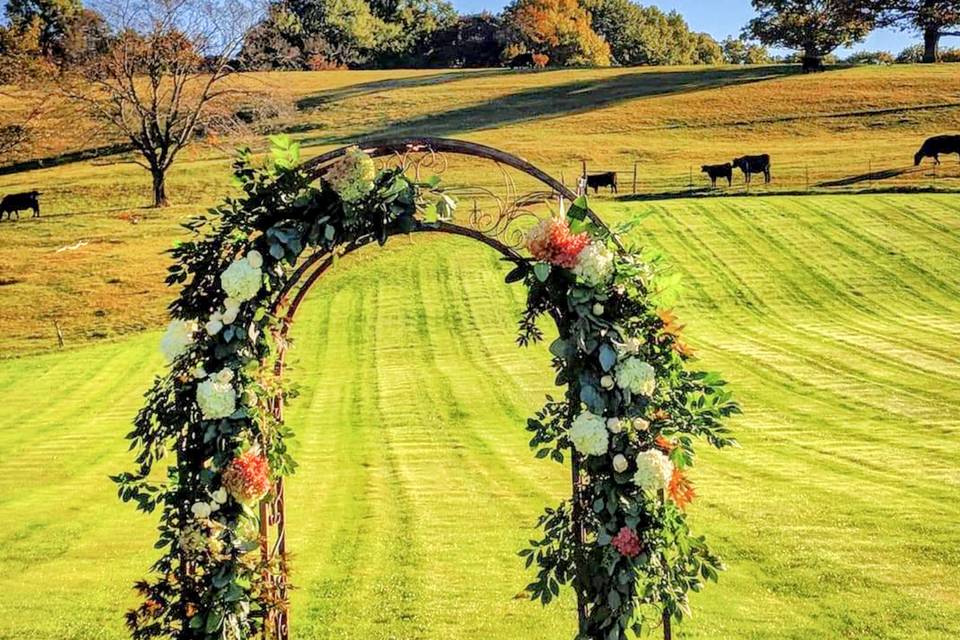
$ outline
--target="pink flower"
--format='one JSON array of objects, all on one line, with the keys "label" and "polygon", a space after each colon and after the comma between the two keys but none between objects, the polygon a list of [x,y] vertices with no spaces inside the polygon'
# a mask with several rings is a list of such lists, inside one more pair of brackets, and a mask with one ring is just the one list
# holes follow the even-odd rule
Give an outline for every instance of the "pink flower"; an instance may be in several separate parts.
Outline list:
[{"label": "pink flower", "polygon": [[527,247],[534,259],[567,269],[571,269],[577,265],[579,255],[590,243],[590,239],[587,233],[573,234],[566,219],[557,217],[552,217],[542,221],[539,225],[530,230],[527,237]]},{"label": "pink flower", "polygon": [[641,542],[635,531],[625,526],[620,531],[612,540],[612,544],[624,557],[633,558],[639,555],[641,551]]},{"label": "pink flower", "polygon": [[223,473],[222,482],[225,489],[238,501],[244,503],[256,502],[263,498],[270,490],[270,471],[268,462],[266,458],[249,451],[232,460]]}]

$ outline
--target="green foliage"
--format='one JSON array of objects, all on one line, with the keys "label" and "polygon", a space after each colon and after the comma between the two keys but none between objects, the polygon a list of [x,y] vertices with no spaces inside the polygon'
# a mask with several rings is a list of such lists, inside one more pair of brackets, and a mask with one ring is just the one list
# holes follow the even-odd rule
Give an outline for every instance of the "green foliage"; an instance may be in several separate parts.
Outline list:
[{"label": "green foliage", "polygon": [[693,33],[681,15],[676,12],[665,13],[655,6],[642,6],[630,0],[588,0],[583,4],[591,14],[593,29],[609,43],[613,60],[617,64],[626,66],[643,65],[669,65],[714,64],[723,61],[717,44],[709,35]]},{"label": "green foliage", "polygon": [[[676,495],[652,492],[634,482],[630,468],[615,469],[614,457],[632,460],[645,451],[662,449],[669,441],[671,462],[680,473],[694,464],[694,438],[702,438],[718,449],[736,444],[723,422],[740,411],[719,375],[687,370],[688,353],[672,315],[658,310],[676,284],[676,276],[667,274],[655,255],[645,262],[637,249],[621,249],[613,234],[588,218],[585,199],[581,198],[568,211],[570,232],[588,231],[594,243],[616,249],[612,282],[593,284],[566,269],[535,261],[530,269],[517,268],[507,276],[508,283],[523,277],[529,290],[518,341],[522,346],[542,338],[535,321],[546,313],[556,320],[560,336],[550,344],[557,385],[567,387],[563,402],[548,396],[546,405],[527,423],[537,458],[549,458],[559,463],[572,460],[576,482],[573,499],[545,512],[538,521],[541,537],[520,553],[529,567],[536,566],[536,579],[525,588],[531,598],[546,604],[556,598],[562,585],[572,585],[585,614],[577,638],[626,640],[628,633],[641,634],[658,624],[665,613],[678,621],[689,614],[688,592],[700,590],[706,580],[715,580],[724,566],[702,538],[690,533]],[[569,434],[572,422],[588,413],[621,426],[610,430],[609,445],[601,456],[579,452]],[[621,363],[639,357],[656,370],[656,391],[639,395],[611,380]],[[641,550],[637,556],[624,555],[613,539],[627,530],[638,535]]]},{"label": "green foliage", "polygon": [[39,42],[45,54],[52,54],[60,50],[72,24],[81,14],[82,6],[80,0],[8,0],[6,4],[6,16],[11,26],[17,30],[24,30],[35,21],[39,26],[40,31]]},{"label": "green foliage", "polygon": [[746,27],[745,32],[767,45],[784,47],[801,51],[808,57],[819,58],[830,53],[839,47],[851,45],[864,39],[876,25],[877,14],[875,2],[871,0],[753,0],[753,5],[759,14]]},{"label": "green foliage", "polygon": [[[168,269],[167,284],[183,286],[170,308],[173,317],[206,325],[212,310],[223,308],[225,296],[219,277],[236,258],[257,251],[263,260],[259,295],[242,306],[234,321],[216,331],[197,332],[190,347],[173,362],[169,373],[155,381],[129,435],[137,469],[114,476],[121,498],[148,512],[161,509],[157,548],[163,553],[153,567],[154,578],[137,586],[145,601],[126,618],[134,640],[175,636],[182,639],[251,638],[262,631],[267,612],[284,605],[265,577],[277,568],[265,565],[258,552],[259,517],[249,506],[229,497],[210,517],[195,516],[190,506],[208,502],[225,487],[221,472],[242,452],[257,447],[266,456],[274,479],[291,474],[296,466],[286,445],[291,432],[268,410],[274,400],[288,393],[268,374],[278,353],[275,341],[280,325],[273,314],[300,255],[309,248],[332,254],[343,243],[361,244],[385,240],[388,233],[410,229],[419,205],[418,188],[398,170],[380,171],[364,204],[346,203],[324,182],[317,188],[299,167],[299,145],[287,136],[275,136],[271,162],[262,170],[251,165],[249,151],[242,151],[235,165],[235,182],[244,194],[184,223],[195,237],[169,251],[176,263]],[[212,372],[228,370],[239,400],[234,414],[213,420],[201,413],[196,397],[199,384],[198,368]],[[176,460],[167,466],[165,483],[155,481],[155,466],[173,452]],[[204,545],[199,550],[182,542],[199,536]]]},{"label": "green foliage", "polygon": [[739,38],[728,37],[721,44],[724,59],[727,63],[740,65],[751,64],[769,64],[773,60],[765,46]]}]

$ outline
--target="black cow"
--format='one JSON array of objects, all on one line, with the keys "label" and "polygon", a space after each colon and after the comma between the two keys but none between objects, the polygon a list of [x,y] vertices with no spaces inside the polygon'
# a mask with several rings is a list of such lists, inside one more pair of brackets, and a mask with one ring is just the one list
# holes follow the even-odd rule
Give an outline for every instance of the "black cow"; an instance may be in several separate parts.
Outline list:
[{"label": "black cow", "polygon": [[743,156],[732,161],[732,168],[738,168],[744,173],[745,181],[748,186],[752,181],[752,174],[757,173],[763,173],[765,177],[765,183],[769,184],[772,180],[771,171],[771,160],[768,154],[753,156]]},{"label": "black cow", "polygon": [[920,150],[915,155],[915,166],[919,166],[922,162],[924,158],[930,157],[934,158],[936,166],[941,164],[939,157],[942,154],[950,155],[955,153],[960,155],[960,135],[943,135],[932,137],[925,141]]},{"label": "black cow", "polygon": [[39,199],[40,192],[34,190],[29,192],[5,195],[0,202],[0,219],[2,219],[3,213],[7,214],[8,219],[12,219],[13,214],[16,214],[19,220],[21,210],[33,210],[33,217],[40,217],[40,212]]},{"label": "black cow", "polygon": [[707,174],[711,181],[713,187],[717,187],[717,180],[721,178],[726,178],[728,182],[728,186],[732,186],[733,166],[730,162],[725,164],[713,165],[702,165],[702,172]]},{"label": "black cow", "polygon": [[508,64],[509,68],[513,69],[526,68],[531,68],[535,66],[535,62],[532,53],[526,52],[528,53],[522,53],[517,55],[510,60]]},{"label": "black cow", "polygon": [[592,188],[596,194],[600,187],[609,187],[613,193],[618,193],[617,175],[615,171],[601,173],[588,175],[586,179],[587,188]]}]

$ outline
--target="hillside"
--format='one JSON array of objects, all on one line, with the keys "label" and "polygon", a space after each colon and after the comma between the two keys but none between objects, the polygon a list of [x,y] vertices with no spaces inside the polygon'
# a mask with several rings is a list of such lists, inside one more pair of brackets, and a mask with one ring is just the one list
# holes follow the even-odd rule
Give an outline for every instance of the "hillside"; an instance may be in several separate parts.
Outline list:
[{"label": "hillside", "polygon": [[[484,142],[525,157],[572,184],[584,159],[591,170],[619,170],[623,191],[632,191],[632,170],[637,160],[638,190],[643,193],[687,191],[691,176],[699,189],[707,182],[695,171],[701,163],[725,161],[737,154],[767,152],[773,156],[774,185],[753,187],[755,192],[817,190],[821,181],[849,180],[848,188],[960,187],[960,169],[951,157],[936,174],[930,167],[912,171],[912,155],[924,137],[960,128],[960,76],[952,65],[846,68],[806,77],[789,67],[660,68],[513,72],[501,69],[472,71],[367,71],[260,74],[244,81],[282,97],[296,108],[270,129],[287,131],[302,141],[308,155],[370,135],[442,135]],[[183,235],[178,223],[229,193],[228,171],[234,145],[248,142],[262,149],[263,137],[189,148],[171,174],[169,190],[175,207],[160,211],[142,208],[148,200],[148,175],[121,155],[14,173],[0,173],[0,194],[37,188],[43,192],[44,219],[0,224],[0,357],[47,350],[56,345],[54,320],[61,324],[69,346],[160,326],[169,292],[160,283],[167,261],[161,252]],[[88,127],[72,122],[31,152],[35,158],[112,142],[105,139],[87,140]],[[487,184],[500,178],[489,173],[462,174],[458,179]]]},{"label": "hillside", "polygon": [[[959,509],[957,502],[960,418],[960,208],[956,196],[861,195],[751,198],[602,204],[603,213],[616,222],[647,213],[638,238],[664,251],[686,280],[681,316],[705,366],[725,373],[744,405],[745,415],[732,423],[744,448],[718,454],[706,450],[694,476],[700,496],[690,513],[695,527],[710,536],[730,567],[719,584],[694,597],[695,614],[683,631],[686,640],[853,638],[945,640],[960,636]],[[462,240],[417,235],[351,256],[314,290],[295,328],[292,375],[302,391],[288,415],[302,467],[289,486],[295,637],[448,640],[551,639],[571,636],[569,600],[549,609],[514,598],[526,582],[516,555],[539,508],[564,494],[569,475],[559,466],[533,460],[521,425],[552,381],[543,347],[527,353],[513,346],[516,313],[522,305],[522,289],[502,284],[503,266],[489,250]],[[153,523],[118,503],[106,477],[130,462],[122,440],[152,375],[161,369],[157,331],[115,342],[0,362],[0,450],[0,550],[0,639],[98,639],[122,638],[121,609],[132,601],[130,585],[152,561]],[[170,228],[166,213],[123,228],[142,234],[130,247]],[[95,216],[71,215],[13,228],[45,229],[51,236]],[[80,252],[56,254],[71,274],[94,268]],[[131,284],[149,275],[134,259],[127,260]],[[103,243],[103,256],[122,246]]]}]

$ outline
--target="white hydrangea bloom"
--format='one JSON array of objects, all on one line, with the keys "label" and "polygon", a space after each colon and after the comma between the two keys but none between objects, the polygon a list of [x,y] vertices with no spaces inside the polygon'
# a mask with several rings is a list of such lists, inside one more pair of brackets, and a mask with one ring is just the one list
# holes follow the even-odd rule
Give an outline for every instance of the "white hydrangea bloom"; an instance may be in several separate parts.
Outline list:
[{"label": "white hydrangea bloom", "polygon": [[211,514],[213,510],[210,504],[203,502],[195,502],[191,508],[191,513],[198,518],[208,518]]},{"label": "white hydrangea bloom", "polygon": [[331,187],[345,202],[352,203],[358,202],[368,195],[374,189],[377,172],[374,161],[367,153],[356,147],[352,147],[335,163],[329,167],[323,177]]},{"label": "white hydrangea bloom", "polygon": [[593,287],[599,287],[607,284],[613,274],[614,255],[603,243],[593,242],[579,253],[577,265],[573,269],[574,273]]},{"label": "white hydrangea bloom", "polygon": [[222,314],[218,311],[211,315],[209,320],[205,325],[205,331],[211,336],[217,335],[223,328]]},{"label": "white hydrangea bloom", "polygon": [[224,368],[213,377],[217,382],[225,384],[232,382],[234,378],[234,373],[230,368]]},{"label": "white hydrangea bloom", "polygon": [[622,423],[620,419],[616,417],[612,417],[607,420],[606,424],[607,428],[611,433],[616,434],[620,433],[623,428]]},{"label": "white hydrangea bloom", "polygon": [[669,485],[673,472],[673,464],[665,454],[655,448],[640,453],[636,459],[637,469],[633,480],[636,485],[644,490],[653,491],[663,490]]},{"label": "white hydrangea bloom", "polygon": [[655,371],[651,365],[639,358],[631,357],[620,362],[617,366],[615,371],[617,384],[621,389],[629,389],[632,393],[652,396],[656,388],[656,382]]},{"label": "white hydrangea bloom", "polygon": [[246,258],[250,266],[256,269],[261,269],[263,265],[263,259],[262,254],[256,250],[252,250],[248,252]]},{"label": "white hydrangea bloom", "polygon": [[[231,299],[238,303],[252,299],[260,290],[262,286],[262,270],[258,267],[254,267],[248,257],[234,260],[220,276],[221,285],[223,289]],[[262,266],[262,258],[258,252],[257,257],[254,261]]]},{"label": "white hydrangea bloom", "polygon": [[224,325],[232,324],[237,318],[240,308],[240,302],[232,298],[227,298],[225,301],[225,310],[221,315],[221,319]]},{"label": "white hydrangea bloom", "polygon": [[635,337],[627,337],[622,344],[617,345],[620,356],[629,355],[637,355],[643,345],[643,341],[639,338]]},{"label": "white hydrangea bloom", "polygon": [[193,341],[195,333],[199,325],[194,321],[174,320],[169,323],[160,345],[161,351],[168,361],[172,362],[180,355],[185,352]]},{"label": "white hydrangea bloom", "polygon": [[[197,385],[196,399],[204,418],[212,420],[227,417],[235,412],[237,395],[229,381],[221,381],[220,377],[224,375],[222,371],[213,377],[203,381]],[[232,371],[230,374],[232,380]]]},{"label": "white hydrangea bloom", "polygon": [[626,471],[629,467],[629,463],[626,457],[622,454],[617,454],[613,460],[613,464],[614,470],[618,473],[622,473]]},{"label": "white hydrangea bloom", "polygon": [[607,454],[609,442],[606,421],[602,417],[587,411],[577,416],[574,420],[568,434],[576,450],[582,454],[598,456]]}]

